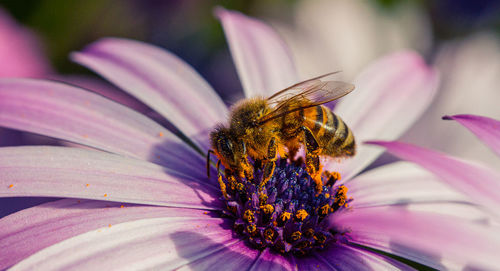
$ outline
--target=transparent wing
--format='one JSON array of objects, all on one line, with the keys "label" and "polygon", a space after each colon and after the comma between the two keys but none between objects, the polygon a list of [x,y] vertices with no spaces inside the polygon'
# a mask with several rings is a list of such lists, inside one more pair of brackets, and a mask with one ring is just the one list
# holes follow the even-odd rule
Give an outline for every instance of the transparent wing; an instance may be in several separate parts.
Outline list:
[{"label": "transparent wing", "polygon": [[340,98],[351,92],[355,88],[352,84],[340,81],[323,81],[321,79],[334,73],[330,73],[301,82],[287,88],[278,92],[267,99],[268,103],[272,106],[274,106],[272,111],[262,117],[259,121],[259,123],[263,123],[290,113],[306,108],[330,102]]}]

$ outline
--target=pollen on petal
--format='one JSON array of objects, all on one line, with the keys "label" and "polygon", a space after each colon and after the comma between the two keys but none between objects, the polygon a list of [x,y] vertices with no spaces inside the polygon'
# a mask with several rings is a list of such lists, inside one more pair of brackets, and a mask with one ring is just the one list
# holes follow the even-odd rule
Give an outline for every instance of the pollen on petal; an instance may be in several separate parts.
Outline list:
[{"label": "pollen on petal", "polygon": [[124,205],[121,205],[120,208],[124,208]]},{"label": "pollen on petal", "polygon": [[164,133],[163,132],[159,132],[158,135],[159,137],[163,137],[164,135]]},{"label": "pollen on petal", "polygon": [[112,225],[110,224],[108,225],[109,229]]},{"label": "pollen on petal", "polygon": [[104,194],[104,197],[107,197],[107,194]]},{"label": "pollen on petal", "polygon": [[90,137],[86,134],[83,134],[82,137],[86,138]]},{"label": "pollen on petal", "polygon": [[86,187],[89,187],[90,184],[86,184]]},{"label": "pollen on petal", "polygon": [[13,186],[15,185],[11,184],[7,187],[9,188],[13,188]]}]

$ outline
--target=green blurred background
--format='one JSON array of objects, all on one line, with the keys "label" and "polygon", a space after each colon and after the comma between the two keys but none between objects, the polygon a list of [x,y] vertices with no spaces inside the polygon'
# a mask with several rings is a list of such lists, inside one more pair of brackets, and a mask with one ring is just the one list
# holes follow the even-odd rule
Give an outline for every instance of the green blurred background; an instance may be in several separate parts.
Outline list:
[{"label": "green blurred background", "polygon": [[[41,40],[42,48],[59,74],[90,74],[87,70],[69,61],[68,54],[83,47],[101,37],[112,36],[126,37],[145,41],[161,46],[173,52],[192,65],[227,99],[232,100],[236,98],[226,96],[241,88],[225,42],[223,33],[218,21],[214,17],[212,11],[215,6],[222,6],[229,9],[239,10],[248,15],[293,26],[295,15],[305,2],[312,5],[314,1],[281,0],[269,1],[260,0],[248,1],[239,0],[211,1],[180,0],[172,1],[148,0],[86,0],[78,1],[56,0],[1,0],[0,4],[21,24],[33,30]],[[443,1],[419,0],[406,1],[390,0],[372,0],[371,4],[389,17],[402,5],[412,4],[422,11],[428,19],[433,33],[433,47],[437,46],[444,41],[465,37],[471,33],[487,30],[500,33],[500,1],[473,0]],[[433,50],[426,53],[431,56]]]}]

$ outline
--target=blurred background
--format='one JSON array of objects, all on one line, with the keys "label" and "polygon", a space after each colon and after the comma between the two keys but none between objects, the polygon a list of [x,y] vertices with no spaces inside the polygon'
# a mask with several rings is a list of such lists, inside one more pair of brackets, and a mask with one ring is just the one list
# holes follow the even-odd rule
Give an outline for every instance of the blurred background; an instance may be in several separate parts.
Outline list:
[{"label": "blurred background", "polygon": [[[443,122],[440,117],[447,114],[469,113],[500,119],[500,1],[496,0],[297,0],[252,1],[240,0],[213,1],[199,0],[94,0],[77,1],[56,0],[0,0],[0,77],[33,77],[57,79],[79,84],[105,95],[111,87],[87,70],[71,62],[68,56],[70,52],[80,50],[86,45],[102,37],[113,36],[136,39],[157,45],[174,53],[191,65],[213,86],[227,104],[231,104],[242,97],[242,89],[220,25],[213,15],[213,7],[220,6],[239,11],[262,20],[272,25],[286,41],[292,49],[302,79],[340,69],[342,80],[352,81],[363,67],[380,56],[403,49],[412,49],[422,54],[428,62],[440,71],[442,81],[436,99],[422,118],[401,140],[447,152],[464,158],[477,160],[499,167],[499,160],[468,132],[451,122]],[[28,144],[58,144],[48,139],[0,128],[0,146]],[[130,97],[124,95],[114,98],[124,103],[130,102]],[[139,106],[134,109],[147,113],[149,109]],[[447,140],[431,140],[438,137]]]}]

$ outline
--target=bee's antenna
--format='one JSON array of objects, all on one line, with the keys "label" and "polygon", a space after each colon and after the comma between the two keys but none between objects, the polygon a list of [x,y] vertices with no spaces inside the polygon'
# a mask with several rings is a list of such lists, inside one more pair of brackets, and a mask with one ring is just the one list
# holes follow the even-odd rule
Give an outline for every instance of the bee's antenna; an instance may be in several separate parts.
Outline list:
[{"label": "bee's antenna", "polygon": [[206,165],[207,173],[207,177],[210,178],[210,154],[214,154],[215,152],[212,150],[208,150],[206,158]]}]

